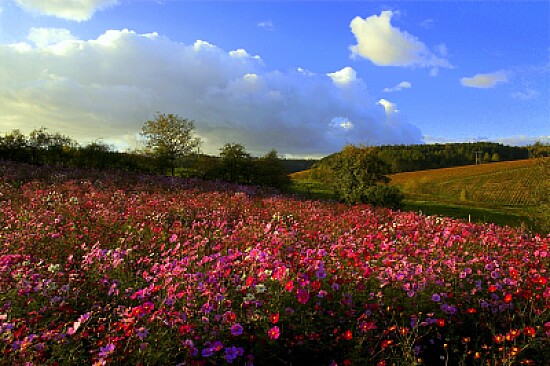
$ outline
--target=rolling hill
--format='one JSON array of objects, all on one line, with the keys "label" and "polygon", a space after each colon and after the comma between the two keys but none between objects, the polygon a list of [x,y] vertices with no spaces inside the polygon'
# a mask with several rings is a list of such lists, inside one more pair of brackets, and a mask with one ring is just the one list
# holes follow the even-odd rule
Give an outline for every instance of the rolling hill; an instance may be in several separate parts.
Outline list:
[{"label": "rolling hill", "polygon": [[[550,177],[544,177],[537,159],[529,159],[494,163],[400,173],[390,175],[390,185],[399,186],[405,195],[405,210],[418,211],[431,215],[436,214],[480,222],[492,222],[502,225],[518,226],[525,225],[540,230],[540,209],[538,199],[541,195],[541,190],[545,183],[548,188]],[[304,191],[314,193],[319,192],[327,197],[329,188],[313,180],[309,170],[290,175],[294,182],[300,184]]]}]

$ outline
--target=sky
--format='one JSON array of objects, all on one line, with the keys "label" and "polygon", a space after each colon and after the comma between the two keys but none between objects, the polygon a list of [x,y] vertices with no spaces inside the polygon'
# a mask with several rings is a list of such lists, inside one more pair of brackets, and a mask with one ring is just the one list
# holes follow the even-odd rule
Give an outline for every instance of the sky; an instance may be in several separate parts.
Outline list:
[{"label": "sky", "polygon": [[119,150],[142,148],[139,132],[144,123],[159,113],[172,113],[194,121],[204,152],[216,155],[224,143],[241,143],[254,155],[262,155],[274,148],[285,157],[320,157],[340,150],[346,144],[372,145],[491,141],[512,145],[550,142],[550,1],[227,1],[145,0],[0,0],[0,134],[18,129],[26,134],[40,127],[69,136],[83,145],[99,140]]}]

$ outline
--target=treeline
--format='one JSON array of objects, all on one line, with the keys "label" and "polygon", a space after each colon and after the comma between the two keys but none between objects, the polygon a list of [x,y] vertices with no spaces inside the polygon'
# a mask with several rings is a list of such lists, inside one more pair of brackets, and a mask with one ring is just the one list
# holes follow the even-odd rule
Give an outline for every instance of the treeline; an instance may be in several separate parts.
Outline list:
[{"label": "treeline", "polygon": [[[36,165],[46,165],[92,169],[109,169],[138,172],[147,174],[176,175],[190,178],[195,177],[214,180],[222,180],[244,184],[255,185],[285,189],[290,182],[284,160],[279,158],[274,150],[259,158],[252,157],[241,144],[225,144],[220,150],[220,156],[212,156],[197,154],[189,154],[175,158],[171,166],[166,164],[166,156],[157,154],[151,154],[144,151],[122,152],[115,151],[112,147],[102,141],[98,141],[82,146],[69,137],[59,133],[50,133],[44,128],[32,131],[27,137],[19,130],[15,130],[0,137],[0,159],[8,160]],[[289,167],[294,167],[299,164],[295,161],[290,161]],[[172,170],[173,165],[178,168]]]},{"label": "treeline", "polygon": [[97,169],[111,169],[150,173],[154,171],[154,163],[149,157],[135,153],[118,152],[113,150],[109,145],[99,140],[84,146],[79,145],[76,141],[69,137],[60,133],[51,133],[44,128],[34,130],[27,136],[17,129],[0,137],[0,158],[8,160],[36,165],[48,165],[68,167],[75,167]]},{"label": "treeline", "polygon": [[[533,155],[534,148],[538,146],[543,149],[544,145],[536,144],[535,146],[527,147],[508,146],[496,143],[486,142],[478,142],[476,143],[456,143],[440,144],[383,146],[377,147],[376,152],[377,156],[388,165],[390,174],[403,172],[443,168],[467,165],[504,161],[526,159]],[[332,160],[336,159],[336,153],[320,160],[314,167],[319,168],[330,165]]]}]

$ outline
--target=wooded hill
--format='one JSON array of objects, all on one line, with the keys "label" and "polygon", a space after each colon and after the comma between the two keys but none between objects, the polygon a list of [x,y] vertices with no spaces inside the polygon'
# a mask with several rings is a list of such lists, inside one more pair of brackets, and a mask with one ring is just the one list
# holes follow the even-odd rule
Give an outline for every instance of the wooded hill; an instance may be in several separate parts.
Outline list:
[{"label": "wooded hill", "polygon": [[[389,169],[388,174],[452,167],[502,161],[509,161],[526,159],[535,154],[534,151],[548,155],[550,147],[539,144],[532,146],[520,147],[488,142],[477,142],[475,143],[457,143],[412,145],[392,145],[376,147],[378,157],[388,165]],[[328,166],[338,153],[322,158],[313,168],[322,168]]]}]

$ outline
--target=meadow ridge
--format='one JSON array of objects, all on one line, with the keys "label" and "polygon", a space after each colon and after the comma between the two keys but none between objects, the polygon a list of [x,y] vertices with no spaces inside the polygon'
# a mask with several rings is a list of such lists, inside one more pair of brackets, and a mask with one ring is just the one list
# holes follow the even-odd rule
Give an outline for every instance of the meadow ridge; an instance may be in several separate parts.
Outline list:
[{"label": "meadow ridge", "polygon": [[0,353],[0,365],[212,365],[217,364],[254,365],[545,365],[550,356],[550,273],[549,236],[533,235],[516,228],[471,223],[447,218],[354,205],[300,199],[262,192],[259,188],[217,182],[91,170],[63,169],[6,163],[0,167]]}]

